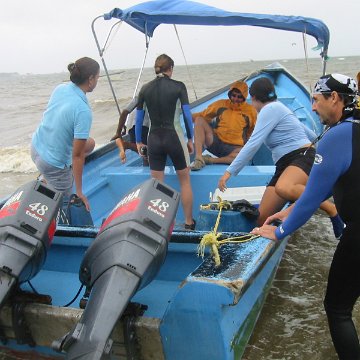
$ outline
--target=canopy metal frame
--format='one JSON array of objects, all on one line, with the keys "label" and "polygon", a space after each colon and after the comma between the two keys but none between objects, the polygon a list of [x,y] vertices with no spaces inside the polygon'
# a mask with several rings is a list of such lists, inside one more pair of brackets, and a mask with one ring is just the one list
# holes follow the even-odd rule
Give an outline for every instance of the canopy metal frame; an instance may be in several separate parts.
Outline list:
[{"label": "canopy metal frame", "polygon": [[[187,0],[157,0],[141,3],[124,10],[117,8],[103,15],[96,17],[92,23],[92,30],[95,41],[119,114],[121,116],[121,110],[119,106],[115,92],[104,58],[104,53],[111,34],[117,24],[124,22],[141,32],[145,35],[145,53],[133,95],[136,96],[141,77],[145,64],[149,48],[150,40],[153,35],[155,29],[162,24],[173,24],[182,50],[182,48],[176,25],[233,26],[243,25],[270,28],[288,31],[302,32],[305,55],[307,62],[307,56],[306,35],[314,36],[318,43],[317,49],[322,49],[320,55],[323,62],[323,68],[322,73],[325,74],[330,33],[326,25],[319,19],[296,16],[258,14],[231,12],[206,5]],[[103,47],[100,46],[99,40],[95,30],[95,22],[101,18],[107,20],[116,19],[118,21],[112,25],[107,36]],[[196,93],[194,88],[195,96],[197,98]],[[185,62],[187,66],[186,57]]]}]

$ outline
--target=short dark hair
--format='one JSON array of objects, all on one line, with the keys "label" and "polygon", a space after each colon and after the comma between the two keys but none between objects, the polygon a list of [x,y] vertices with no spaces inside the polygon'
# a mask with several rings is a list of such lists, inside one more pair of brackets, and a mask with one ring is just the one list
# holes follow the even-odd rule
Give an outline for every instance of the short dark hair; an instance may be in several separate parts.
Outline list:
[{"label": "short dark hair", "polygon": [[271,81],[271,80],[266,77],[261,77],[253,81],[250,87],[249,92],[251,96],[256,98],[259,101],[263,103],[276,100],[277,98],[274,85]]},{"label": "short dark hair", "polygon": [[[341,100],[343,101],[345,107],[346,106],[352,104],[354,101],[354,97],[352,95],[341,93],[337,93]],[[331,98],[332,92],[322,92],[324,93],[320,93],[320,95],[323,95],[325,99]]]},{"label": "short dark hair", "polygon": [[68,70],[70,73],[70,80],[77,85],[82,85],[88,80],[90,76],[95,76],[98,74],[100,67],[97,61],[91,58],[87,57],[83,57],[75,61],[75,63],[70,63],[68,66]]}]

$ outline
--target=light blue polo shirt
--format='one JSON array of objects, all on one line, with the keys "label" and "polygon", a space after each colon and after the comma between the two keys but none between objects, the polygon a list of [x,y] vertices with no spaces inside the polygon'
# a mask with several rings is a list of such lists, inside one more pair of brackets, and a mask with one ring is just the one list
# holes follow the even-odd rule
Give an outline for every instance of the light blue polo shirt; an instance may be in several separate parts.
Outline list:
[{"label": "light blue polo shirt", "polygon": [[85,94],[78,86],[71,82],[67,84],[62,84],[56,87],[51,96],[46,110],[43,115],[42,121],[33,135],[32,140],[32,144],[42,159],[51,165],[60,168],[64,168],[72,164],[73,139],[88,139],[92,122],[92,112]]}]

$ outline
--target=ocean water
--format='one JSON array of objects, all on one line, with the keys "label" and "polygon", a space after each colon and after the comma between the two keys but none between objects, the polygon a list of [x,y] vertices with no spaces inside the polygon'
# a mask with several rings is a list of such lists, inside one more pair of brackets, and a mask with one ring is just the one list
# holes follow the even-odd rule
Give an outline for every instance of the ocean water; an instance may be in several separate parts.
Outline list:
[{"label": "ocean water", "polygon": [[[0,73],[0,180],[2,185],[0,189],[0,198],[12,192],[21,184],[37,175],[29,154],[29,148],[32,134],[40,121],[52,90],[60,83],[68,81],[68,73],[61,73],[41,75],[27,74],[26,75],[13,73],[9,74]],[[193,65],[188,68],[184,66],[175,66],[173,78],[183,81],[187,86],[190,100],[194,100],[207,94],[269,64],[274,61],[254,61],[222,64]],[[91,134],[95,139],[98,146],[107,143],[115,131],[119,115],[109,86],[106,77],[102,76],[95,91],[88,95],[93,112],[93,124]],[[121,110],[131,100],[138,75],[138,69],[110,70],[116,96]],[[309,87],[314,84],[321,73],[322,67],[320,59],[299,60],[278,60],[298,78]],[[328,72],[338,72],[354,76],[360,68],[360,57],[332,58],[327,65]],[[139,86],[153,78],[153,69],[147,67],[142,76]]]},{"label": "ocean water", "polygon": [[[329,221],[323,214],[317,213],[302,229],[296,232],[290,241],[254,333],[244,355],[245,360],[263,360],[297,359],[328,360],[337,359],[332,345],[322,304],[327,278],[327,273],[336,244]],[[51,92],[59,83],[68,81],[68,73],[61,73],[41,75],[27,74],[0,74],[0,199],[12,192],[20,185],[35,178],[38,173],[30,158],[30,146],[31,136],[41,119]],[[230,83],[275,61],[254,61],[234,63],[220,64],[193,65],[188,68],[176,65],[173,77],[186,83],[190,99],[193,100]],[[115,131],[119,115],[106,78],[102,76],[94,93],[88,94],[94,117],[91,136],[95,138],[97,146],[107,143]],[[310,89],[322,72],[322,65],[319,59],[310,59],[282,60],[278,60]],[[121,109],[131,100],[138,73],[137,69],[117,69],[110,71],[116,95]],[[327,72],[338,72],[354,77],[360,70],[360,57],[338,57],[330,59],[327,66]],[[153,79],[153,69],[145,69],[139,85]],[[355,308],[355,321],[360,322],[359,308]]]}]

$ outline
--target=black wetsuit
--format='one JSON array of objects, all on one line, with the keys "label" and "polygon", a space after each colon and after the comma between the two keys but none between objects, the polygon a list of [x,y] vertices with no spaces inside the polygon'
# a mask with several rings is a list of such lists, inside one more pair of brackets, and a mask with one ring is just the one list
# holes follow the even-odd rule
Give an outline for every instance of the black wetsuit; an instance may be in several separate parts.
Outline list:
[{"label": "black wetsuit", "polygon": [[355,303],[360,295],[360,212],[358,208],[360,201],[360,125],[357,120],[347,119],[347,120],[331,128],[319,143],[313,168],[304,192],[297,202],[292,212],[286,220],[276,231],[276,237],[282,238],[292,232],[306,222],[323,201],[333,194],[335,204],[339,214],[346,225],[342,236],[334,254],[329,274],[327,289],[324,304],[328,318],[329,326],[334,345],[340,360],[360,360],[360,349],[358,336],[352,318],[352,311]]},{"label": "black wetsuit", "polygon": [[190,160],[188,151],[180,121],[181,110],[183,111],[185,128],[188,139],[192,139],[193,129],[188,97],[185,85],[181,82],[170,79],[168,76],[162,74],[143,86],[139,94],[136,122],[136,139],[139,143],[141,139],[141,135],[138,131],[142,125],[142,121],[145,111],[148,112],[150,120],[150,129],[148,137],[148,152],[150,168],[153,170],[160,171],[164,170],[167,156],[170,157],[176,170],[182,170],[189,166]]},{"label": "black wetsuit", "polygon": [[[360,360],[360,349],[358,335],[352,320],[352,311],[356,301],[360,295],[360,212],[358,207],[360,203],[360,124],[352,124],[352,134],[350,134],[352,147],[352,157],[350,166],[346,172],[337,180],[333,189],[334,200],[339,214],[345,223],[346,227],[334,255],[330,270],[328,284],[324,304],[328,319],[331,333],[334,344],[340,359],[351,360],[349,359]],[[342,148],[338,148],[339,156],[348,156],[341,153]]]}]

